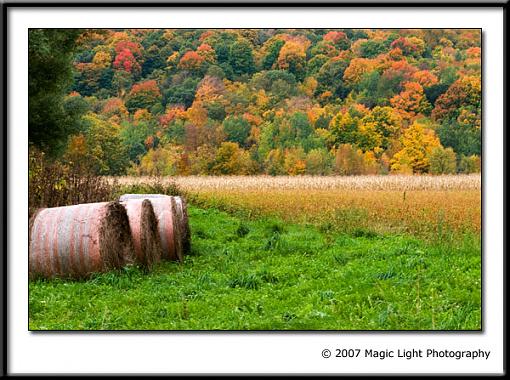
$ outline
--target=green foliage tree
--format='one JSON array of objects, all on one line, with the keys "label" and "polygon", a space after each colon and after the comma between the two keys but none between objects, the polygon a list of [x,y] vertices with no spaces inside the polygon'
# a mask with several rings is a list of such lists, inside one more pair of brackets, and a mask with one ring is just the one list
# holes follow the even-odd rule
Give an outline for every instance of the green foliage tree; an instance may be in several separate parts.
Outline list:
[{"label": "green foliage tree", "polygon": [[468,110],[465,109],[457,119],[444,121],[438,128],[437,132],[444,146],[453,148],[458,154],[467,156],[474,155],[480,155],[481,151],[481,128],[479,115],[476,115]]},{"label": "green foliage tree", "polygon": [[227,137],[227,141],[236,143],[241,146],[246,146],[246,141],[250,133],[250,125],[244,118],[236,116],[228,116],[223,122],[223,128],[225,133]]},{"label": "green foliage tree", "polygon": [[444,148],[439,146],[432,149],[429,156],[430,168],[429,170],[431,174],[452,174],[456,173],[456,155],[452,148]]},{"label": "green foliage tree", "polygon": [[266,91],[271,91],[275,82],[280,81],[285,82],[289,88],[295,87],[297,82],[295,76],[291,73],[285,70],[271,70],[267,71],[262,71],[254,74],[251,80],[252,86],[256,89],[263,89]]},{"label": "green foliage tree", "polygon": [[258,153],[259,157],[263,157],[266,158],[270,153],[270,151],[276,148],[276,140],[278,133],[278,126],[273,122],[267,122],[262,125],[260,135],[258,147]]},{"label": "green foliage tree", "polygon": [[372,58],[384,52],[387,48],[384,42],[385,41],[377,40],[367,40],[360,45],[360,56],[364,58]]},{"label": "green foliage tree", "polygon": [[229,53],[229,58],[228,62],[232,69],[234,74],[238,75],[245,74],[252,74],[255,70],[255,64],[253,56],[253,49],[251,45],[248,41],[242,39],[237,41],[230,46]]},{"label": "green foliage tree", "polygon": [[115,91],[118,97],[124,98],[127,90],[131,87],[133,83],[133,79],[130,73],[122,70],[116,70],[113,75],[112,80],[112,87]]},{"label": "green foliage tree", "polygon": [[330,122],[329,128],[334,139],[336,145],[338,146],[342,144],[356,144],[358,140],[358,130],[359,118],[354,116],[354,117],[348,112],[339,112]]},{"label": "green foliage tree", "polygon": [[462,155],[459,164],[459,171],[466,174],[475,173],[479,173],[481,170],[481,161],[480,156],[474,155],[468,156]]},{"label": "green foliage tree", "polygon": [[442,83],[438,83],[425,88],[424,89],[425,94],[427,98],[427,99],[432,106],[435,106],[436,101],[441,95],[447,91],[449,87],[448,84]]},{"label": "green foliage tree", "polygon": [[317,74],[318,87],[316,93],[320,94],[326,91],[330,91],[333,95],[342,99],[346,97],[349,91],[345,85],[343,79],[344,73],[349,64],[348,61],[332,59],[325,63],[319,70]]},{"label": "green foliage tree", "polygon": [[278,40],[273,41],[269,46],[268,45],[267,52],[263,58],[261,63],[262,69],[267,70],[273,69],[274,68],[278,58],[278,56],[282,47],[285,43],[283,40]]},{"label": "green foliage tree", "polygon": [[333,167],[333,158],[331,154],[324,148],[316,148],[309,151],[306,156],[306,170],[307,174],[318,175],[327,175],[332,173]]},{"label": "green foliage tree", "polygon": [[[323,54],[317,54],[307,62],[307,74],[310,76],[316,76],[316,75],[323,66],[329,59],[329,57]],[[343,77],[343,72],[342,75]]]},{"label": "green foliage tree", "polygon": [[140,162],[140,158],[147,152],[147,150],[143,142],[145,139],[145,133],[141,130],[132,125],[127,126],[129,127],[124,128],[121,134],[121,139],[127,155],[130,161],[137,164]]},{"label": "green foliage tree", "polygon": [[29,142],[37,146],[51,154],[55,154],[62,150],[66,144],[68,137],[72,134],[78,132],[75,120],[81,117],[80,113],[69,114],[64,107],[64,98],[72,83],[73,77],[72,70],[73,54],[75,50],[77,37],[83,32],[78,29],[29,29],[28,66],[28,89],[29,97],[28,101],[29,109],[28,121],[29,127]]},{"label": "green foliage tree", "polygon": [[313,132],[313,128],[310,123],[307,117],[304,113],[300,112],[295,112],[297,113],[292,114],[290,118],[290,123],[292,128],[294,132],[293,140],[295,140],[298,144],[303,141],[310,137]]},{"label": "green foliage tree", "polygon": [[141,67],[141,74],[142,78],[147,77],[154,71],[160,69],[164,69],[166,66],[166,60],[165,58],[169,52],[168,49],[161,49],[156,45],[146,46],[144,53],[144,59],[143,63]]},{"label": "green foliage tree", "polygon": [[86,130],[85,135],[87,150],[87,154],[90,159],[97,174],[104,175],[117,175],[124,174],[129,162],[129,157],[123,144],[118,127],[108,122],[93,114],[88,114],[83,118],[86,125]]},{"label": "green foliage tree", "polygon": [[165,104],[182,104],[187,109],[193,102],[195,95],[196,89],[200,80],[196,78],[188,77],[182,81],[182,83],[170,86],[166,90],[164,94],[164,100]]},{"label": "green foliage tree", "polygon": [[213,101],[206,104],[205,107],[207,108],[208,114],[209,117],[214,120],[222,122],[225,118],[226,117],[226,113],[224,105],[219,102],[217,102]]}]

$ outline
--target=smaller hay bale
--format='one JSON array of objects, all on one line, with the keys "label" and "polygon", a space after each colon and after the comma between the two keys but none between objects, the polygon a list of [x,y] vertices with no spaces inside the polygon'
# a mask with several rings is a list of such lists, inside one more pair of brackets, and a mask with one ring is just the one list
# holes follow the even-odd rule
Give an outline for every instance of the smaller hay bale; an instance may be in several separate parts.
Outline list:
[{"label": "smaller hay bale", "polygon": [[[162,211],[165,207],[169,207],[168,201],[159,201],[162,199],[173,199],[174,202],[170,201],[174,210],[176,215],[172,221],[172,228],[177,224],[178,233],[174,231],[173,236],[178,238],[174,243],[174,248],[169,246],[163,241],[169,241],[169,237],[170,231],[163,232],[163,228],[160,227],[160,232],[162,244],[163,246],[167,245],[168,256],[171,260],[172,256],[182,262],[182,257],[190,252],[191,248],[191,236],[187,211],[187,205],[185,199],[179,196],[170,196],[162,194],[124,194],[118,199],[121,201],[132,199],[150,199],[154,207],[157,202]],[[165,218],[170,217],[169,213]],[[167,221],[166,225],[171,225]],[[173,250],[176,254],[172,254]],[[158,223],[160,219],[158,216]]]},{"label": "smaller hay bale", "polygon": [[146,199],[131,199],[121,203],[125,207],[129,221],[129,224],[134,246],[135,259],[137,263],[148,269],[152,269],[153,265],[161,260],[162,252],[161,240],[158,231],[158,223],[151,202]]},{"label": "smaller hay bale", "polygon": [[182,262],[183,260],[182,244],[176,203],[174,198],[169,196],[165,196],[163,197],[156,197],[150,199],[158,221],[158,228],[163,249],[163,258],[169,260],[176,260]]},{"label": "smaller hay bale", "polygon": [[189,222],[187,210],[187,204],[184,198],[179,196],[174,197],[177,207],[177,213],[180,220],[181,235],[182,243],[183,254],[189,254],[191,247],[191,235],[189,226]]},{"label": "smaller hay bale", "polygon": [[43,209],[39,209],[32,217],[29,222],[29,274],[31,278],[52,278],[56,277],[80,279],[89,277],[93,273],[106,271],[119,268],[133,262],[133,252],[134,248],[130,233],[128,217],[123,206],[117,202],[101,202]]},{"label": "smaller hay bale", "polygon": [[124,194],[119,197],[119,202],[123,202],[128,200],[137,199],[143,199],[160,198],[169,197],[168,195],[162,194]]}]

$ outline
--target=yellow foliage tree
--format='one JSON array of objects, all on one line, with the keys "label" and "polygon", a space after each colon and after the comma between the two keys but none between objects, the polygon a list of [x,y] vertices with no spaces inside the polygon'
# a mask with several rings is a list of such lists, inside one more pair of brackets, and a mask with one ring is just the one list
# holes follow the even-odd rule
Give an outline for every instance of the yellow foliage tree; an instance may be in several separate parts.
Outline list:
[{"label": "yellow foliage tree", "polygon": [[206,124],[208,116],[207,110],[201,102],[195,101],[190,108],[186,111],[188,121],[198,127],[202,127]]},{"label": "yellow foliage tree", "polygon": [[301,91],[307,95],[308,97],[312,97],[318,85],[318,81],[315,78],[311,77],[307,77],[300,86]]},{"label": "yellow foliage tree", "polygon": [[353,85],[359,82],[364,75],[372,71],[376,68],[376,61],[371,59],[361,58],[355,58],[351,60],[349,65],[345,71],[343,78],[346,83],[350,85]]},{"label": "yellow foliage tree", "polygon": [[145,175],[158,176],[162,175],[166,176],[179,174],[177,172],[178,163],[183,152],[181,147],[169,144],[163,147],[151,149],[144,155],[135,171],[139,175]]},{"label": "yellow foliage tree", "polygon": [[363,174],[372,175],[378,174],[380,171],[380,166],[375,156],[374,152],[368,151],[363,154]]},{"label": "yellow foliage tree", "polygon": [[211,170],[212,174],[225,175],[244,175],[253,174],[255,169],[254,165],[250,157],[248,152],[239,147],[238,143],[228,142],[223,142],[216,152],[216,157]]},{"label": "yellow foliage tree", "polygon": [[303,71],[306,64],[306,51],[305,46],[297,42],[291,41],[287,41],[280,50],[278,58],[278,65],[280,69],[287,69],[293,72],[298,72]]},{"label": "yellow foliage tree", "polygon": [[405,130],[401,140],[402,145],[402,149],[395,154],[391,161],[391,171],[398,173],[412,171],[412,173],[425,173],[429,171],[430,161],[430,155],[435,147],[441,146],[439,139],[435,134],[433,130],[425,129],[421,124],[414,122],[410,127]]},{"label": "yellow foliage tree", "polygon": [[92,61],[96,69],[104,69],[111,66],[112,61],[112,57],[110,53],[107,51],[103,51],[99,50],[94,56],[94,57]]},{"label": "yellow foliage tree", "polygon": [[358,135],[357,133],[358,146],[365,151],[373,151],[374,149],[378,151],[382,151],[381,146],[382,146],[383,138],[382,134],[377,130],[377,125],[375,122],[362,119],[358,126]]},{"label": "yellow foliage tree", "polygon": [[140,122],[145,121],[147,122],[152,120],[152,116],[150,112],[146,109],[137,109],[134,114],[133,116],[133,120],[136,122]]},{"label": "yellow foliage tree", "polygon": [[359,127],[361,139],[360,144],[365,147],[365,150],[372,150],[376,149],[385,150],[390,146],[392,139],[396,138],[400,135],[400,131],[402,127],[402,118],[392,107],[386,107],[376,106],[362,119]]}]

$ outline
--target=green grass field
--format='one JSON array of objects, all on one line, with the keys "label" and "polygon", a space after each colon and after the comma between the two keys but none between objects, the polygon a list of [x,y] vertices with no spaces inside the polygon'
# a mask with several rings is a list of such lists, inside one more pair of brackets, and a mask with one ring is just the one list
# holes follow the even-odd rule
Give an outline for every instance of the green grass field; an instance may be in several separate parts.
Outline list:
[{"label": "green grass field", "polygon": [[123,271],[100,274],[87,281],[40,280],[29,283],[29,330],[477,330],[481,329],[481,258],[479,234],[446,235],[432,243],[407,235],[380,235],[363,229],[347,234],[309,225],[285,223],[276,219],[264,217],[249,219],[234,213],[228,214],[213,208],[204,209],[190,206],[189,213],[192,232],[192,251],[183,264],[164,262],[147,274],[135,267],[126,267]]}]

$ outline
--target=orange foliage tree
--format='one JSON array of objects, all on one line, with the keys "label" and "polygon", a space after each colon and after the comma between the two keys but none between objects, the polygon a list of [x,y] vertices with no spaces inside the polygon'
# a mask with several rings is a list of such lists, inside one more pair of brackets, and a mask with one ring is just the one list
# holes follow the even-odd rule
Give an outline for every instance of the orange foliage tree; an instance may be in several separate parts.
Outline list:
[{"label": "orange foliage tree", "polygon": [[431,107],[424,93],[423,87],[419,83],[411,82],[406,82],[404,85],[404,90],[399,94],[390,99],[391,104],[404,120],[411,121],[418,115],[427,113],[430,111]]}]

